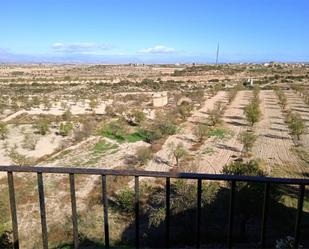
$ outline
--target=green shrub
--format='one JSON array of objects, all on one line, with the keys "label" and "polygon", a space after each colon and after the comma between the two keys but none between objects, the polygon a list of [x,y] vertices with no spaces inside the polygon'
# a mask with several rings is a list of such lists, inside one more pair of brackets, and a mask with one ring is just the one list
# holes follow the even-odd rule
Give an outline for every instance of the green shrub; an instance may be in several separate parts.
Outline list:
[{"label": "green shrub", "polygon": [[107,116],[114,117],[116,116],[115,110],[112,105],[108,105],[107,107],[106,105],[105,112],[105,113]]},{"label": "green shrub", "polygon": [[237,85],[231,89],[227,92],[228,103],[231,103],[235,98],[239,89],[241,88],[239,87],[241,86]]},{"label": "green shrub", "polygon": [[146,142],[151,143],[156,140],[161,138],[162,136],[161,132],[157,130],[153,131],[151,130],[147,130],[143,128],[139,129],[138,129],[137,133],[140,138],[142,138],[142,140]]},{"label": "green shrub", "polygon": [[287,102],[287,98],[283,91],[280,89],[275,91],[277,92],[276,93],[279,100],[279,103],[283,110],[287,109],[286,108]]},{"label": "green shrub", "polygon": [[77,141],[82,141],[84,139],[89,137],[93,132],[93,129],[94,131],[96,125],[94,121],[92,120],[87,120],[82,123],[80,128],[74,130],[74,140]]},{"label": "green shrub", "polygon": [[253,99],[254,100],[251,100],[249,104],[244,108],[244,112],[247,120],[251,125],[252,126],[257,122],[259,121],[261,116],[261,112],[259,107],[259,103],[257,102]]},{"label": "green shrub", "polygon": [[197,126],[196,127],[194,131],[194,135],[198,138],[200,143],[204,141],[209,135],[209,126],[205,124],[200,124]]},{"label": "green shrub", "polygon": [[209,120],[211,125],[214,126],[217,124],[219,124],[221,121],[221,115],[222,117],[224,107],[222,102],[216,102],[213,109],[207,111],[208,117]]},{"label": "green shrub", "polygon": [[71,132],[73,128],[73,124],[70,122],[66,123],[61,123],[59,129],[59,135],[64,136],[68,136],[70,132]]},{"label": "green shrub", "polygon": [[253,176],[265,176],[265,174],[261,168],[260,168],[258,163],[256,161],[252,160],[248,162],[247,163],[239,161],[235,161],[229,164],[224,166],[222,172],[224,174],[234,175]]},{"label": "green shrub", "polygon": [[145,113],[140,110],[134,109],[136,110],[134,110],[130,113],[128,114],[129,124],[134,125],[141,125],[142,123],[145,119],[146,118]]},{"label": "green shrub", "polygon": [[304,133],[306,127],[304,121],[299,113],[291,113],[289,119],[289,125],[288,125],[292,135],[296,136],[298,140],[300,140],[300,136]]},{"label": "green shrub", "polygon": [[[170,192],[172,201],[171,204],[171,212],[174,214],[181,213],[196,207],[196,195],[197,189],[196,184],[191,184],[183,180],[177,180],[171,183],[171,190]],[[159,189],[152,188],[147,192],[150,192],[147,204],[147,207],[149,215],[149,225],[157,227],[165,220],[165,195],[163,191]],[[203,208],[209,205],[215,200],[220,189],[219,183],[202,183],[202,191],[201,202]]]},{"label": "green shrub", "polygon": [[125,126],[122,120],[118,120],[116,121],[111,121],[111,122],[107,124],[101,129],[100,134],[106,137],[117,140],[119,142],[124,142],[125,140],[124,136],[125,134]]},{"label": "green shrub", "polygon": [[98,102],[96,98],[91,98],[89,105],[92,111],[95,111],[95,109],[98,105]]},{"label": "green shrub", "polygon": [[255,134],[252,132],[249,131],[245,131],[241,133],[239,137],[239,141],[243,144],[244,151],[247,153],[251,151],[254,144],[257,138]]},{"label": "green shrub", "polygon": [[0,139],[5,140],[3,139],[7,138],[8,132],[9,132],[8,128],[6,124],[0,121]]},{"label": "green shrub", "polygon": [[225,137],[227,133],[227,131],[225,129],[221,128],[213,128],[209,130],[208,135],[210,137],[214,137],[220,139],[226,138]]},{"label": "green shrub", "polygon": [[177,126],[172,123],[172,121],[166,120],[161,120],[163,121],[159,121],[156,126],[156,131],[154,131],[158,134],[162,134],[162,136],[166,136],[173,135],[177,132]]},{"label": "green shrub", "polygon": [[144,165],[150,160],[153,158],[153,154],[150,148],[145,146],[140,146],[142,147],[138,147],[136,151],[136,157],[140,165]]},{"label": "green shrub", "polygon": [[115,199],[116,208],[118,211],[130,214],[133,214],[134,210],[134,200],[135,196],[134,191],[128,188],[124,188],[126,189],[121,190],[116,194]]},{"label": "green shrub", "polygon": [[182,102],[177,108],[177,111],[180,116],[182,120],[184,120],[188,117],[189,117],[191,112],[193,108],[193,105],[190,103],[186,101]]},{"label": "green shrub", "polygon": [[188,155],[188,153],[184,146],[181,142],[176,145],[172,142],[168,145],[170,152],[170,157],[174,158],[176,162],[176,166],[178,167],[181,159],[182,159]]},{"label": "green shrub", "polygon": [[44,119],[40,119],[40,121],[39,119],[35,125],[34,123],[34,127],[36,130],[36,132],[42,135],[46,135],[46,134],[49,130],[49,121],[48,121]]},{"label": "green shrub", "polygon": [[70,109],[67,109],[62,115],[63,120],[66,121],[70,121],[72,117],[72,113],[71,113]]},{"label": "green shrub", "polygon": [[174,135],[177,131],[178,130],[177,126],[172,123],[171,121],[167,121],[165,122],[162,120],[158,120],[154,122],[154,123],[150,128],[146,129],[142,128],[137,131],[137,132],[144,142],[153,143],[154,141],[170,135]]}]

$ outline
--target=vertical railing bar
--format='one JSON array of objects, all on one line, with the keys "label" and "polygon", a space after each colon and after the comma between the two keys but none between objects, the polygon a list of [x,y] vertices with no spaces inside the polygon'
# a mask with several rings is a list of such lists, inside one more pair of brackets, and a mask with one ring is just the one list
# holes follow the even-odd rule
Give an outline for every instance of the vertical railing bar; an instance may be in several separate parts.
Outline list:
[{"label": "vertical railing bar", "polygon": [[102,175],[102,199],[103,207],[104,225],[105,243],[105,248],[109,248],[109,231],[108,214],[108,205],[106,181],[106,175]]},{"label": "vertical railing bar", "polygon": [[197,220],[196,234],[197,238],[196,239],[196,248],[200,248],[200,239],[201,221],[201,199],[202,185],[202,181],[203,180],[199,179],[197,181]]},{"label": "vertical railing bar", "polygon": [[302,184],[300,185],[299,186],[298,203],[297,208],[297,212],[295,228],[294,239],[295,239],[294,248],[298,248],[299,244],[300,234],[300,229],[302,214],[303,207],[304,195],[305,189],[305,185]]},{"label": "vertical railing bar", "polygon": [[18,225],[16,207],[16,203],[15,194],[14,184],[13,173],[11,172],[7,172],[8,181],[9,193],[10,205],[12,222],[13,234],[13,247],[14,249],[18,249],[19,247],[19,246]]},{"label": "vertical railing bar", "polygon": [[75,187],[75,181],[74,174],[72,173],[69,174],[70,182],[70,191],[71,197],[72,215],[73,231],[74,249],[77,249],[79,246],[78,231],[77,214],[76,200]]},{"label": "vertical railing bar", "polygon": [[233,235],[233,231],[234,215],[234,205],[235,191],[235,187],[236,183],[235,180],[233,180],[231,181],[230,196],[229,211],[229,215],[228,232],[228,238],[227,245],[228,243],[228,248],[232,248],[233,244],[233,238],[232,240]]},{"label": "vertical railing bar", "polygon": [[38,172],[40,173],[37,173],[38,187],[39,198],[40,210],[41,223],[42,235],[42,239],[43,247],[44,249],[48,249],[48,238],[47,227],[46,216],[45,203],[44,186],[42,173]]},{"label": "vertical railing bar", "polygon": [[268,182],[264,184],[264,193],[263,206],[262,215],[261,232],[261,248],[265,248],[265,242],[266,226],[268,214],[269,198],[270,187],[270,183]]},{"label": "vertical railing bar", "polygon": [[166,239],[165,237],[166,248],[170,248],[170,179],[168,176],[166,179],[166,212],[165,216],[166,224],[166,232],[165,230]]},{"label": "vertical railing bar", "polygon": [[140,241],[139,220],[139,177],[137,176],[135,176],[135,227],[135,244],[136,248],[139,248],[140,246]]}]

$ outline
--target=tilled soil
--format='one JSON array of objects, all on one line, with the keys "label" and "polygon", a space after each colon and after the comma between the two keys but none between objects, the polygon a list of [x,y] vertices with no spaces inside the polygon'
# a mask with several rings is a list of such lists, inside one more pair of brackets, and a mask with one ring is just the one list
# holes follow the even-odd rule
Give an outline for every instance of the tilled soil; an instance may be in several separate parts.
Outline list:
[{"label": "tilled soil", "polygon": [[241,153],[243,145],[238,141],[239,134],[248,128],[247,126],[243,111],[244,106],[249,102],[251,95],[250,91],[239,91],[234,100],[231,104],[227,106],[223,116],[224,126],[230,134],[226,139],[222,140],[211,139],[206,141],[206,143],[201,147],[205,149],[209,148],[211,152],[204,155],[201,160],[199,170],[200,172],[211,173],[220,173],[222,169],[225,165],[239,157]]},{"label": "tilled soil", "polygon": [[254,126],[255,133],[258,137],[256,142],[253,148],[254,157],[261,159],[265,163],[268,168],[269,174],[273,170],[274,166],[285,167],[283,168],[291,167],[294,169],[299,168],[302,163],[299,158],[292,149],[295,146],[289,132],[288,126],[284,121],[284,117],[281,109],[278,103],[277,97],[274,91],[270,90],[260,91],[260,99],[261,101],[260,106],[262,113],[262,120],[256,124],[255,128]]}]

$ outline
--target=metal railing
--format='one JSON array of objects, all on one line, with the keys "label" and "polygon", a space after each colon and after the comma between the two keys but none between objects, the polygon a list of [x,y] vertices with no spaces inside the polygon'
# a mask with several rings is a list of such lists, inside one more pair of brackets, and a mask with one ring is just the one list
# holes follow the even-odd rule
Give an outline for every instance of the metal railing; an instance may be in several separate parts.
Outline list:
[{"label": "metal railing", "polygon": [[165,247],[170,248],[170,178],[191,179],[197,181],[197,198],[196,205],[197,211],[196,234],[196,248],[200,248],[201,218],[201,206],[202,184],[202,180],[213,180],[230,182],[230,192],[228,222],[228,231],[226,240],[228,248],[232,248],[233,244],[234,213],[235,199],[235,188],[237,182],[252,182],[264,184],[264,193],[260,237],[260,242],[261,248],[265,248],[266,229],[270,191],[270,184],[299,185],[297,210],[294,233],[295,244],[295,248],[298,248],[300,236],[300,227],[302,219],[303,206],[305,190],[306,185],[309,185],[309,179],[276,178],[270,177],[241,176],[214,174],[184,173],[147,171],[133,170],[121,170],[86,168],[43,167],[0,166],[0,172],[7,172],[9,193],[10,209],[11,211],[14,249],[19,248],[19,241],[14,182],[13,172],[37,173],[37,181],[39,197],[41,225],[42,231],[42,241],[44,249],[48,249],[48,236],[46,219],[43,174],[53,173],[58,174],[68,174],[69,176],[72,216],[74,249],[79,247],[77,214],[75,188],[75,174],[100,175],[102,183],[102,198],[104,223],[105,245],[106,249],[110,247],[109,234],[108,209],[108,204],[106,176],[130,176],[134,177],[135,205],[135,247],[139,249],[140,245],[139,211],[140,207],[139,177],[166,178],[165,193],[166,198],[165,217]]}]

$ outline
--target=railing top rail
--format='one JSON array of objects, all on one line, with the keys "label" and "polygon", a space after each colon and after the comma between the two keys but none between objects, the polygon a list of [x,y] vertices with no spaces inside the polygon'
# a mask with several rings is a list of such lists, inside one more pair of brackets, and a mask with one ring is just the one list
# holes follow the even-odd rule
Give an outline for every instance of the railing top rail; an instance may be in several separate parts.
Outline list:
[{"label": "railing top rail", "polygon": [[0,172],[12,172],[35,173],[45,173],[68,174],[79,174],[102,175],[127,176],[156,177],[168,178],[196,179],[211,180],[236,181],[257,182],[263,183],[270,182],[268,183],[289,184],[300,184],[309,185],[309,178],[278,178],[272,177],[250,176],[229,175],[221,174],[215,174],[193,173],[170,172],[154,171],[130,170],[101,169],[97,168],[78,168],[70,167],[72,168],[64,167],[43,167],[15,166],[16,165],[8,166],[0,166]]}]

